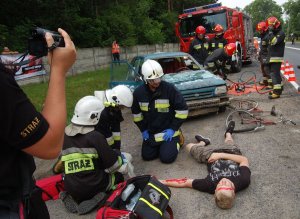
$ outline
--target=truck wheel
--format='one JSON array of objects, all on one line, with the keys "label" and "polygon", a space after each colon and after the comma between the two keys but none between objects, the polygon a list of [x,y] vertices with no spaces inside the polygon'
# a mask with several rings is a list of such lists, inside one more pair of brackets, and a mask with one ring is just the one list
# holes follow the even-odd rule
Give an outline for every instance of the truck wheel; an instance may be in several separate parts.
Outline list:
[{"label": "truck wheel", "polygon": [[242,60],[241,55],[238,51],[237,56],[237,60],[233,62],[232,67],[231,65],[231,70],[233,73],[237,73],[241,71],[242,67]]}]

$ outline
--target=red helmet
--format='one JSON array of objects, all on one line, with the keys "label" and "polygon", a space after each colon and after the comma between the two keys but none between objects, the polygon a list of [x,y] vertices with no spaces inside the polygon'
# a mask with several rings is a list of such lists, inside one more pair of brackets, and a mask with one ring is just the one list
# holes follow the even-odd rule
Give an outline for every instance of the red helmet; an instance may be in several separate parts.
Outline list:
[{"label": "red helmet", "polygon": [[224,48],[225,53],[229,56],[231,56],[235,53],[236,49],[236,44],[234,43],[228,43],[230,44],[226,44]]},{"label": "red helmet", "polygon": [[223,34],[224,30],[225,29],[221,26],[223,25],[218,24],[214,27],[213,31],[217,34],[215,35],[219,35]]},{"label": "red helmet", "polygon": [[202,26],[198,26],[195,31],[197,35],[198,34],[203,34],[203,36],[206,32],[206,29]]},{"label": "red helmet", "polygon": [[267,27],[270,28],[270,27],[274,29],[277,29],[280,25],[281,24],[279,20],[275,17],[269,17],[266,21]]},{"label": "red helmet", "polygon": [[261,34],[267,31],[268,28],[266,22],[262,21],[263,22],[259,22],[256,27],[257,32],[259,32]]}]

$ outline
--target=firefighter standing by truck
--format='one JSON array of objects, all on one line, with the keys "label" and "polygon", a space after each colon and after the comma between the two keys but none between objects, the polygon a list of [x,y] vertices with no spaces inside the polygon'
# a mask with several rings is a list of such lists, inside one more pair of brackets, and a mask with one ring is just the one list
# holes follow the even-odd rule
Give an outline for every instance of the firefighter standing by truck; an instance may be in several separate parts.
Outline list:
[{"label": "firefighter standing by truck", "polygon": [[224,29],[222,25],[218,24],[214,27],[214,29],[213,30],[215,34],[215,37],[210,40],[210,52],[212,52],[217,49],[220,48],[224,48],[224,46],[228,43],[226,39],[224,37]]},{"label": "firefighter standing by truck", "polygon": [[273,86],[273,91],[269,93],[269,99],[273,99],[280,98],[283,89],[281,76],[280,71],[281,64],[284,60],[285,38],[285,34],[282,30],[281,24],[279,20],[275,17],[269,17],[266,21],[269,33],[268,35],[269,39],[269,46],[268,59],[270,71],[270,75],[272,80]]},{"label": "firefighter standing by truck", "polygon": [[261,85],[268,86],[266,87],[272,89],[273,85],[272,84],[272,79],[270,78],[269,65],[267,62],[268,54],[269,41],[269,37],[267,25],[265,21],[262,21],[258,23],[256,27],[257,32],[260,34],[261,42],[259,46],[260,47],[258,57],[258,59],[260,62],[261,69],[263,77],[261,81],[258,83]]},{"label": "firefighter standing by truck", "polygon": [[205,60],[208,56],[209,52],[209,42],[208,38],[205,37],[206,29],[202,26],[198,26],[195,31],[196,35],[193,41],[191,42],[189,50],[189,54],[191,54],[196,60],[199,64],[203,65]]},{"label": "firefighter standing by truck", "polygon": [[161,66],[156,60],[146,60],[142,66],[142,75],[145,83],[136,88],[133,94],[133,99],[132,112],[134,117],[134,121],[142,133],[143,140],[142,149],[142,158],[145,160],[153,160],[159,157],[162,163],[172,163],[177,157],[180,146],[180,132],[179,128],[188,116],[188,107],[182,95],[175,87],[175,86],[167,82],[161,80],[161,78],[164,74]]}]

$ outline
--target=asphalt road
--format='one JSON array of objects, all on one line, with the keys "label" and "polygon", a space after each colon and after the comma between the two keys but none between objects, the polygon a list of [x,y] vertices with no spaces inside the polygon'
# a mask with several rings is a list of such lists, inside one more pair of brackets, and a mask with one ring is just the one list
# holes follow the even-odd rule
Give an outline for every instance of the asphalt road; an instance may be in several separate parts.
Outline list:
[{"label": "asphalt road", "polygon": [[[265,130],[251,133],[234,134],[234,138],[244,154],[249,158],[252,175],[250,187],[245,190],[237,193],[234,207],[228,211],[217,208],[212,195],[189,189],[180,189],[172,188],[172,195],[170,203],[176,219],[223,218],[253,218],[257,219],[300,218],[300,115],[299,111],[300,101],[299,95],[291,85],[287,84],[280,99],[269,100],[266,95],[255,93],[239,96],[243,98],[258,100],[260,109],[270,110],[273,105],[288,118],[294,120],[298,125],[285,125],[280,123],[272,126],[267,126]],[[135,174],[152,174],[161,179],[183,177],[200,178],[205,177],[207,173],[206,166],[195,161],[182,148],[176,161],[171,164],[162,164],[157,160],[146,162],[141,159],[140,153],[142,140],[139,131],[132,121],[131,111],[124,111],[125,120],[122,124],[122,149],[134,155]],[[186,143],[194,141],[194,135],[198,133],[211,138],[213,144],[221,145],[223,141],[226,115],[231,111],[227,109],[224,113],[208,115],[186,121],[182,126]],[[60,200],[46,202],[53,219],[67,218],[74,219],[79,218],[84,219],[95,218],[96,211],[84,216],[80,216],[66,212]],[[35,174],[37,178],[44,177],[51,174],[51,167],[55,160],[43,161],[37,159],[37,170]],[[243,72],[229,75],[229,79],[236,80],[241,77],[246,78],[250,77],[254,74],[259,75],[257,62],[243,68]]]},{"label": "asphalt road", "polygon": [[286,42],[285,53],[284,60],[289,62],[290,64],[294,66],[295,76],[296,74],[297,83],[300,84],[300,69],[297,68],[297,66],[300,66],[300,43],[298,42],[297,42],[293,45],[292,46],[291,42]]}]

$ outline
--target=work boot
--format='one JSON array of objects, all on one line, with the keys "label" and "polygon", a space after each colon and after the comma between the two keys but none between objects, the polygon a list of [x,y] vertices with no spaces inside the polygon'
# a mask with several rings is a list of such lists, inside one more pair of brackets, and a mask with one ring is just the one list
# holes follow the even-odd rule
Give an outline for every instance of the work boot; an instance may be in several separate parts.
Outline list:
[{"label": "work boot", "polygon": [[179,144],[181,148],[184,144],[185,139],[181,129],[179,129]]},{"label": "work boot", "polygon": [[266,86],[268,86],[268,79],[266,77],[262,77],[264,78],[259,82],[259,85]]},{"label": "work boot", "polygon": [[195,135],[195,139],[200,143],[202,140],[205,144],[205,146],[206,146],[210,144],[210,139],[202,136],[203,135],[197,134],[199,135]]},{"label": "work boot", "polygon": [[61,199],[65,206],[68,211],[72,213],[77,213],[78,209],[78,205],[76,201],[73,199],[71,195],[70,195],[65,191],[59,193],[59,198]]},{"label": "work boot", "polygon": [[101,201],[105,198],[106,194],[107,193],[101,192],[97,194],[91,199],[87,200],[86,200],[82,202],[78,205],[78,214],[81,215],[86,214],[90,212],[96,208],[101,206],[100,205]]},{"label": "work boot", "polygon": [[63,172],[64,171],[64,167],[63,162],[61,159],[61,158],[60,156],[54,165],[52,169],[52,172],[55,174],[59,174]]},{"label": "work boot", "polygon": [[226,133],[228,133],[232,134],[234,130],[235,126],[235,121],[232,120],[229,122],[224,135],[226,139]]},{"label": "work boot", "polygon": [[275,99],[280,98],[281,92],[282,94],[282,89],[281,85],[274,85],[274,88],[272,92],[270,93],[269,94],[268,98],[271,99]]}]

